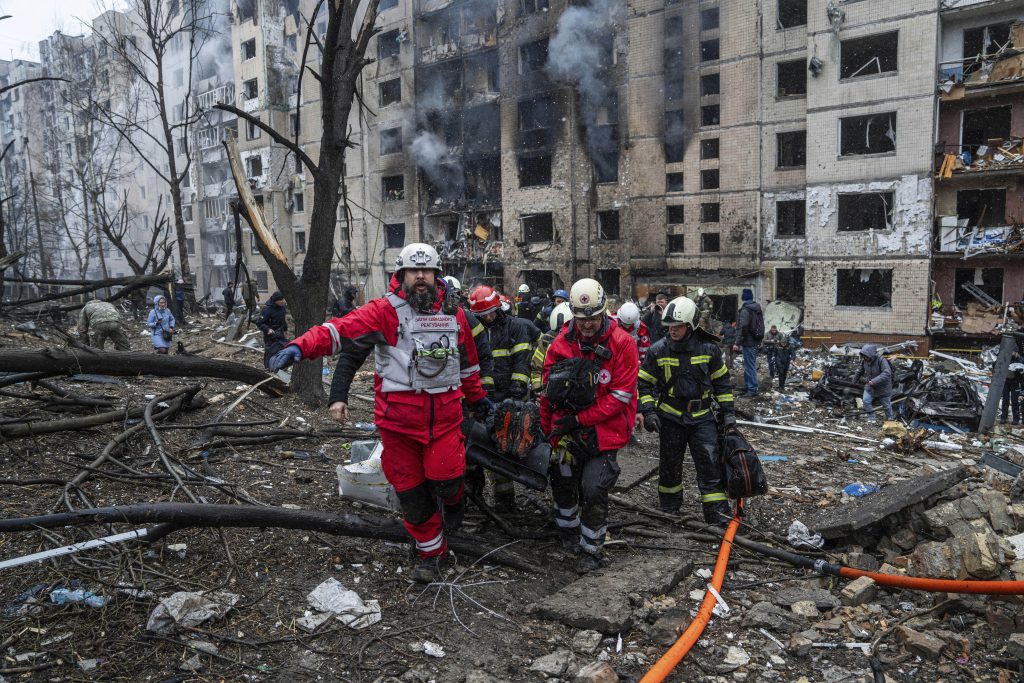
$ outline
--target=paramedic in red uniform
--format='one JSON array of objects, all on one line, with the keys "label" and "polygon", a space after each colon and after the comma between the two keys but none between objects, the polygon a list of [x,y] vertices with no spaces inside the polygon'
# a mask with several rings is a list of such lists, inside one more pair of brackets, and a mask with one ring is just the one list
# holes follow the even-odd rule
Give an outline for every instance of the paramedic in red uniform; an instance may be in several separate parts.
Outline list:
[{"label": "paramedic in red uniform", "polygon": [[340,423],[348,419],[348,388],[355,371],[372,350],[375,356],[375,398],[374,417],[383,445],[382,464],[385,476],[398,493],[407,530],[413,538],[419,558],[412,578],[425,583],[440,580],[450,565],[444,527],[457,528],[463,513],[465,450],[461,429],[463,397],[477,416],[485,419],[493,409],[481,384],[477,352],[465,313],[457,306],[447,306],[437,251],[427,244],[413,243],[402,249],[386,296],[373,300],[346,315],[310,329],[273,358],[271,369],[286,367],[296,361],[340,353],[336,378],[343,386],[332,386],[330,413]]}]

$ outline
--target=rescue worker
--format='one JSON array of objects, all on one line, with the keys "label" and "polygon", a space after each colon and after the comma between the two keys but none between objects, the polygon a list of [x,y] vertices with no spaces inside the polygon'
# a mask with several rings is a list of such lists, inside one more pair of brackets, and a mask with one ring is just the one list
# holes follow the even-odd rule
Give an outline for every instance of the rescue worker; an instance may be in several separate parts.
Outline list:
[{"label": "rescue worker", "polygon": [[466,316],[471,329],[475,344],[480,367],[480,381],[486,391],[493,386],[493,360],[485,328],[470,310],[468,297],[466,297],[459,280],[452,276],[445,276],[443,280],[446,286],[446,296],[451,296],[455,298]]},{"label": "rescue worker", "polygon": [[557,331],[550,328],[550,321],[552,312],[560,305],[568,301],[568,292],[562,289],[554,290],[551,298],[540,311],[535,319],[534,323],[542,333],[546,333],[550,331]]},{"label": "rescue worker", "polygon": [[222,297],[225,308],[225,319],[230,318],[235,304],[235,299],[236,295],[234,282],[228,282],[227,286],[222,291]]},{"label": "rescue worker", "polygon": [[646,312],[643,318],[644,322],[648,329],[649,335],[653,344],[665,336],[667,329],[662,322],[663,312],[669,300],[667,293],[660,291],[655,294],[654,301],[646,307]]},{"label": "rescue worker", "polygon": [[707,295],[704,288],[698,288],[694,302],[697,306],[699,314],[697,326],[701,329],[709,332],[715,328],[712,322],[714,310],[714,303],[710,296]]},{"label": "rescue worker", "polygon": [[786,338],[779,331],[776,325],[772,325],[766,334],[763,341],[763,345],[768,366],[770,380],[776,376],[778,363],[778,356],[781,349],[786,343]]},{"label": "rescue worker", "polygon": [[861,365],[854,379],[854,383],[866,378],[862,396],[864,411],[869,422],[875,422],[873,412],[875,399],[880,400],[883,406],[886,418],[891,420],[894,416],[891,400],[892,386],[892,369],[890,363],[880,353],[876,344],[866,344],[860,351]]},{"label": "rescue worker", "polygon": [[638,383],[641,411],[636,423],[650,432],[660,432],[659,507],[664,512],[677,513],[683,500],[682,459],[688,446],[694,462],[705,522],[724,525],[732,516],[722,481],[719,460],[719,426],[714,410],[717,403],[722,430],[735,425],[734,402],[728,371],[717,343],[718,338],[695,325],[698,314],[696,304],[687,297],[677,297],[664,308],[663,320],[668,328],[668,336],[652,346],[640,371]]},{"label": "rescue worker", "polygon": [[526,284],[521,284],[518,289],[518,293],[515,299],[514,305],[515,315],[528,321],[533,321],[539,311],[539,307],[532,300],[530,287]]},{"label": "rescue worker", "polygon": [[780,348],[778,356],[779,386],[780,391],[784,390],[791,362],[802,345],[801,338],[801,328],[797,326],[785,339],[784,345]]},{"label": "rescue worker", "polygon": [[131,351],[130,343],[123,329],[120,314],[114,304],[98,299],[87,302],[81,310],[78,328],[79,335],[91,346],[103,350],[105,343],[109,338],[117,351]]},{"label": "rescue worker", "polygon": [[288,330],[286,304],[284,295],[279,291],[275,291],[271,296],[268,302],[262,310],[256,323],[257,328],[263,333],[264,353],[264,365],[269,368],[269,362],[272,356],[281,350],[290,341],[287,334]]},{"label": "rescue worker", "polygon": [[539,395],[544,390],[543,373],[544,363],[547,351],[552,342],[572,316],[572,311],[567,301],[563,301],[556,307],[551,312],[547,326],[549,331],[542,334],[536,345],[531,362],[531,386],[535,395]]},{"label": "rescue worker", "polygon": [[[424,243],[411,243],[401,250],[386,296],[370,301],[349,314],[314,327],[282,349],[271,362],[272,371],[303,359],[316,358],[340,352],[342,361],[358,368],[372,350],[375,355],[375,394],[374,417],[383,446],[382,464],[385,476],[398,493],[406,529],[414,540],[419,559],[413,571],[414,580],[425,583],[440,580],[451,566],[445,529],[458,529],[464,512],[464,486],[465,452],[461,429],[463,396],[479,419],[486,419],[493,409],[479,380],[479,365],[469,323],[462,309],[447,302],[436,249]],[[331,392],[329,411],[332,418],[342,423],[349,418],[348,395],[351,378],[338,385],[339,370]]]},{"label": "rescue worker", "polygon": [[637,404],[636,387],[638,358],[632,338],[607,316],[607,298],[601,284],[590,278],[577,281],[570,289],[570,304],[573,317],[552,342],[546,354],[542,376],[547,388],[540,401],[541,426],[553,446],[550,477],[557,526],[563,534],[563,547],[580,551],[579,569],[585,571],[609,564],[602,551],[605,540],[609,493],[618,477],[617,451],[628,444],[632,433]]},{"label": "rescue worker", "polygon": [[640,309],[634,302],[626,302],[619,309],[616,316],[619,326],[631,336],[636,344],[639,354],[639,360],[642,364],[651,345],[650,337],[646,325],[640,319]]}]

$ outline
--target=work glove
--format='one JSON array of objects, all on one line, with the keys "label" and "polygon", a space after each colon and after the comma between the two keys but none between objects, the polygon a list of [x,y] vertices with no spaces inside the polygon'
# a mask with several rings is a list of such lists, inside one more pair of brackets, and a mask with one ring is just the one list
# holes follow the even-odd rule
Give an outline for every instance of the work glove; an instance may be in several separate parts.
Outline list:
[{"label": "work glove", "polygon": [[475,419],[482,422],[487,420],[494,412],[495,408],[493,404],[488,397],[481,398],[481,400],[469,405]]},{"label": "work glove", "polygon": [[521,381],[515,380],[510,383],[509,391],[509,395],[516,400],[522,400],[525,398],[527,391],[527,385]]},{"label": "work glove", "polygon": [[553,430],[550,435],[551,438],[555,438],[560,437],[578,430],[581,426],[576,415],[566,415],[556,419]]},{"label": "work glove", "polygon": [[297,362],[302,360],[302,353],[300,348],[295,345],[290,345],[273,355],[269,360],[268,365],[270,370],[275,371],[284,369]]},{"label": "work glove", "polygon": [[660,432],[660,418],[657,413],[652,411],[644,414],[643,416],[644,420],[644,429],[648,432]]}]

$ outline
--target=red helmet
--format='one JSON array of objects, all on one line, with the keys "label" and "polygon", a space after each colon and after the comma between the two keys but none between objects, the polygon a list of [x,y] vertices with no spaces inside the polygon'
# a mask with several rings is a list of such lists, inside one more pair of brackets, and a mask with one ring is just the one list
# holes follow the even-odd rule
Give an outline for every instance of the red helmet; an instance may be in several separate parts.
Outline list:
[{"label": "red helmet", "polygon": [[473,290],[470,294],[469,299],[471,312],[475,315],[483,315],[494,311],[500,308],[501,302],[498,294],[490,286],[481,285]]}]

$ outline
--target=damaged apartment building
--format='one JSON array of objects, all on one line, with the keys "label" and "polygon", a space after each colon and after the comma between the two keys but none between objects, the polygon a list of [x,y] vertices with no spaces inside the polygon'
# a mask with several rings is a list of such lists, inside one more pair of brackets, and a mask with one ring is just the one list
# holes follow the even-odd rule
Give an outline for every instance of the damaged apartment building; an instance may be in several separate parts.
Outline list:
[{"label": "damaged apartment building", "polygon": [[949,346],[959,346],[969,341],[990,343],[1003,316],[992,307],[1024,300],[1024,265],[1019,258],[1024,249],[1024,2],[971,2],[947,0],[941,16],[938,126],[936,140],[935,254],[933,275],[935,292],[931,336]]}]

